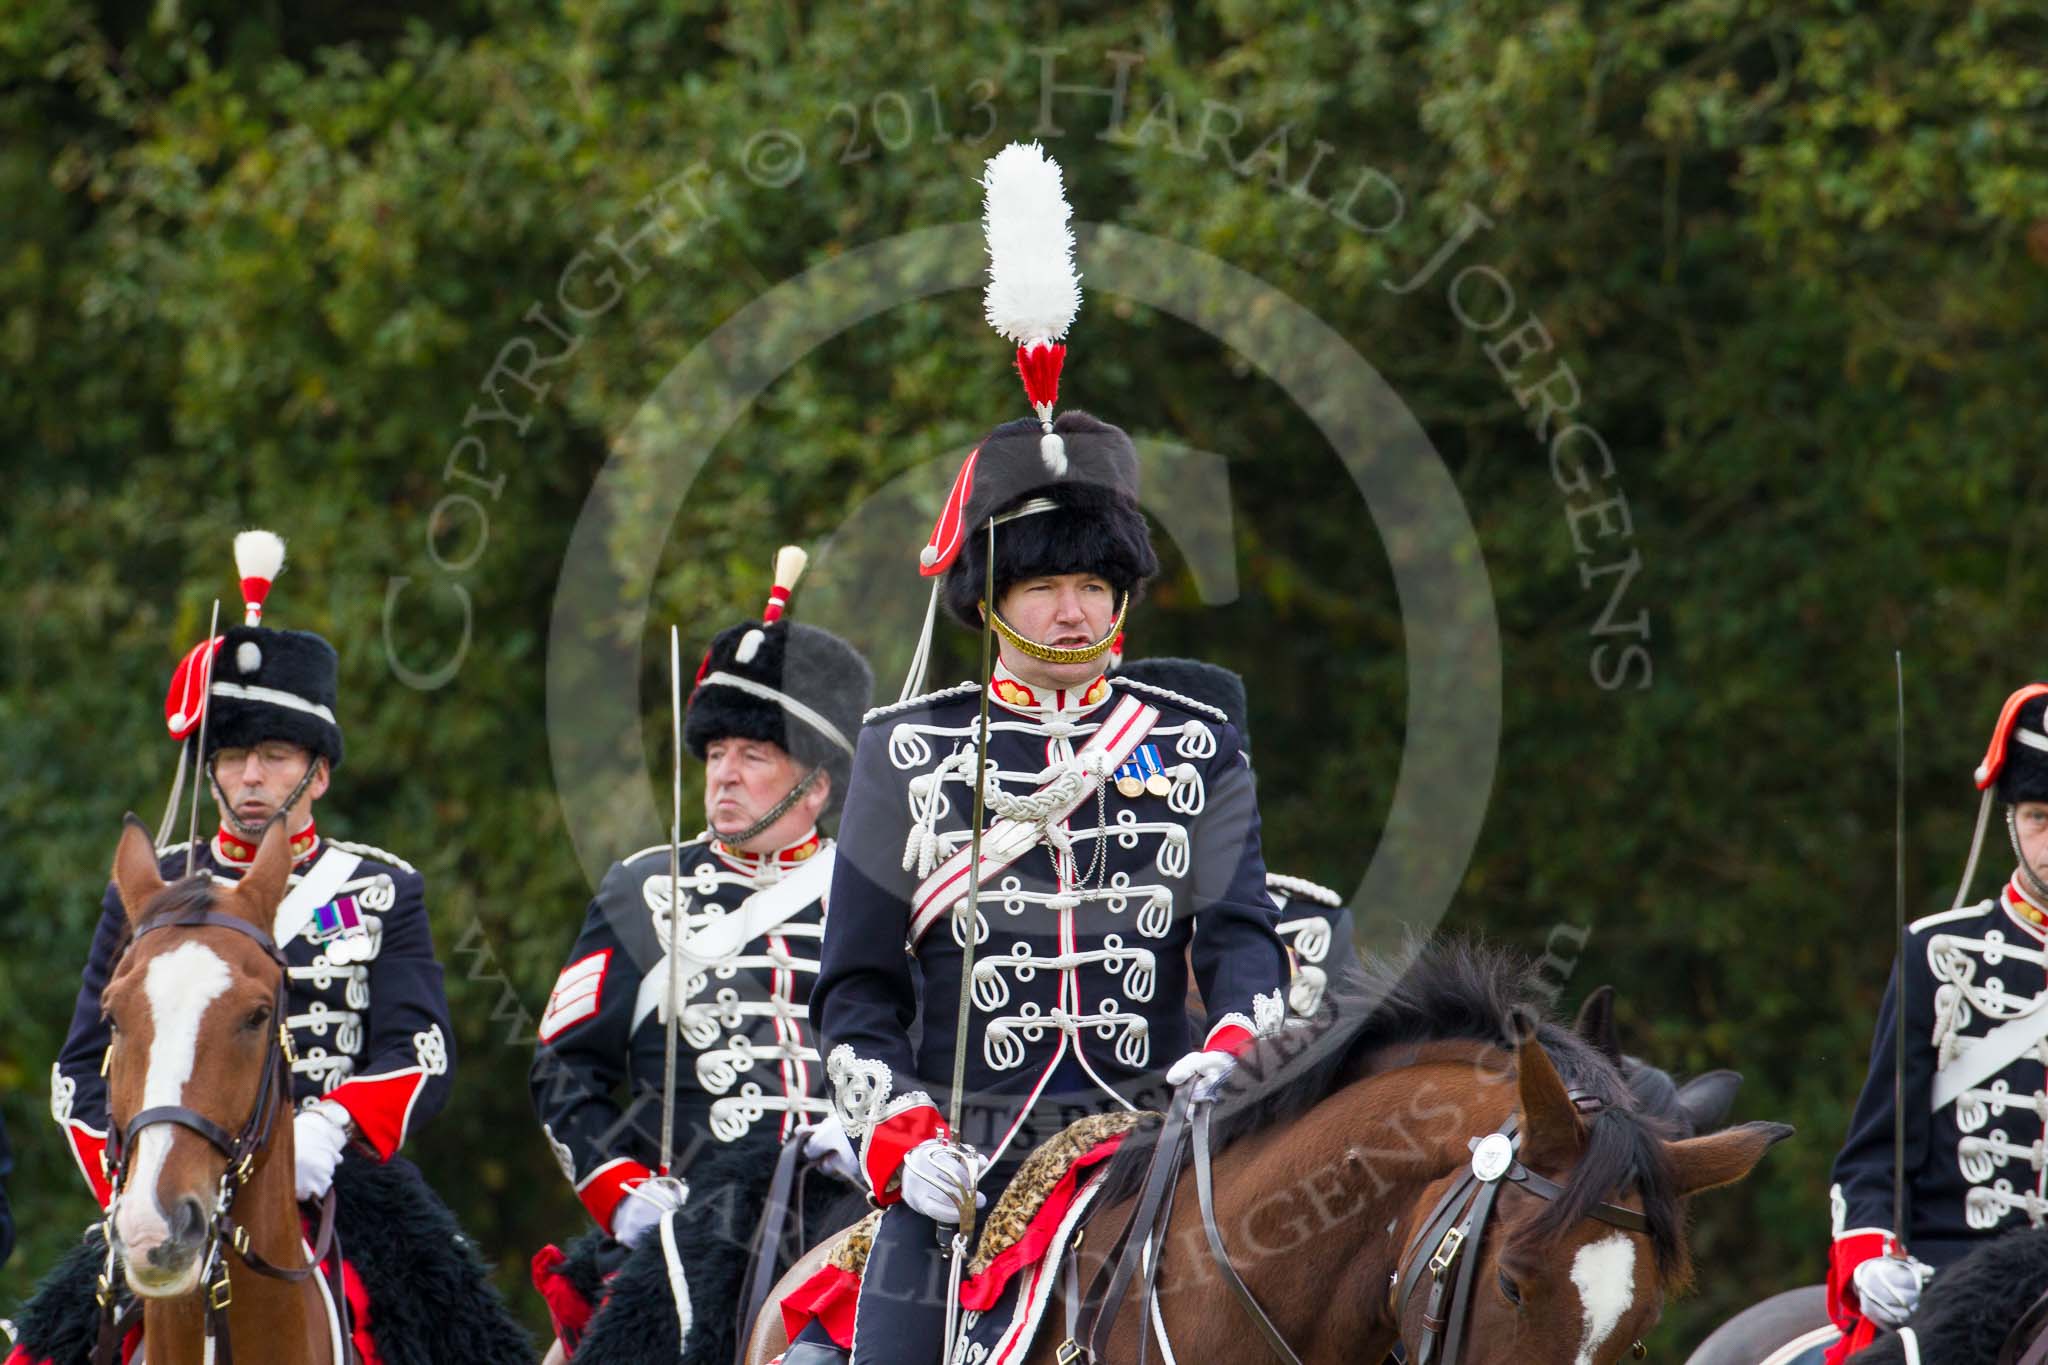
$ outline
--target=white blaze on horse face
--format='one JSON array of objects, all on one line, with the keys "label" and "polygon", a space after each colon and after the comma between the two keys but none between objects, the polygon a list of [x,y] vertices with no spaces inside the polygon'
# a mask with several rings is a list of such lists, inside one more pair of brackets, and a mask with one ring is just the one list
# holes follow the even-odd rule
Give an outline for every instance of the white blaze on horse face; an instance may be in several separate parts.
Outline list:
[{"label": "white blaze on horse face", "polygon": [[1574,1365],[1589,1365],[1633,1301],[1635,1248],[1629,1237],[1616,1232],[1599,1241],[1582,1246],[1575,1255],[1570,1277],[1580,1293],[1585,1333]]},{"label": "white blaze on horse face", "polygon": [[[211,949],[199,943],[185,943],[151,960],[144,979],[144,995],[149,1005],[153,1029],[141,1109],[183,1105],[185,1090],[194,1069],[201,1022],[208,1008],[231,985],[229,966]],[[169,1153],[173,1126],[154,1123],[140,1132],[123,1194],[117,1204],[115,1227],[129,1259],[140,1258],[169,1238],[168,1218],[158,1204],[156,1187]]]}]

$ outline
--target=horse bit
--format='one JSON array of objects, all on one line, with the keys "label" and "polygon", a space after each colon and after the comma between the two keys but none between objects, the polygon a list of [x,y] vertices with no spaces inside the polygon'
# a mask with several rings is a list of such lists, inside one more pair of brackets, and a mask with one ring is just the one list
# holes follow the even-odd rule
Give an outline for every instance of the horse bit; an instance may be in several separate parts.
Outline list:
[{"label": "horse bit", "polygon": [[[1082,1295],[1075,1266],[1080,1238],[1068,1256],[1065,1290],[1067,1335],[1055,1354],[1057,1365],[1105,1360],[1110,1331],[1129,1285],[1142,1264],[1144,1282],[1141,1299],[1150,1313],[1175,1190],[1191,1144],[1200,1210],[1209,1248],[1222,1278],[1274,1356],[1286,1365],[1303,1365],[1232,1264],[1214,1213],[1209,1133],[1211,1102],[1191,1100],[1192,1083],[1178,1091],[1163,1123],[1137,1204],[1095,1280]],[[1390,1288],[1389,1308],[1395,1314],[1427,1277],[1432,1287],[1411,1365],[1460,1365],[1476,1254],[1503,1182],[1515,1184],[1544,1200],[1556,1200],[1564,1188],[1521,1164],[1516,1120],[1512,1113],[1495,1133],[1471,1140],[1472,1162],[1439,1201],[1406,1254]],[[1647,1220],[1636,1211],[1603,1201],[1587,1211],[1589,1216],[1631,1232],[1647,1232]],[[1603,1106],[1597,1097],[1574,1090],[1569,1096],[1580,1112],[1595,1113]],[[1140,1322],[1137,1361],[1146,1365],[1153,1324]],[[1643,1360],[1647,1352],[1639,1340],[1631,1346],[1632,1357]]]},{"label": "horse bit", "polygon": [[[232,1135],[208,1118],[182,1105],[157,1106],[137,1112],[123,1129],[111,1125],[102,1167],[114,1190],[101,1228],[107,1245],[106,1262],[95,1288],[102,1322],[93,1365],[110,1365],[118,1358],[119,1344],[141,1313],[140,1303],[117,1317],[114,1286],[115,1250],[114,1214],[128,1174],[127,1158],[142,1130],[157,1123],[173,1123],[197,1133],[227,1157],[208,1223],[201,1273],[205,1333],[216,1365],[233,1365],[227,1313],[232,1297],[226,1251],[231,1248],[249,1269],[282,1282],[301,1282],[319,1270],[335,1241],[333,1188],[322,1198],[319,1228],[309,1263],[298,1267],[277,1267],[253,1250],[247,1228],[231,1216],[236,1193],[252,1177],[256,1155],[266,1147],[278,1110],[289,1105],[289,1068],[294,1059],[286,1020],[288,963],[268,932],[237,917],[219,912],[187,909],[154,914],[137,926],[129,947],[148,933],[167,928],[223,928],[252,939],[279,968],[280,976],[273,1004],[274,1021],[254,1107],[238,1133]],[[330,1285],[346,1353],[350,1339],[345,1293],[339,1283]],[[113,1056],[109,1047],[103,1075]]]}]

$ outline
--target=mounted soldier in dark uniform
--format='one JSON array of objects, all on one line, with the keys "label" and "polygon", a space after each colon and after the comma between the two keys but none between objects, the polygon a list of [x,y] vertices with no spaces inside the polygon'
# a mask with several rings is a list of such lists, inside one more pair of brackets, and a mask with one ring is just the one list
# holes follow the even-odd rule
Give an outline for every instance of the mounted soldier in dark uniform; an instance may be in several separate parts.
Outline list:
[{"label": "mounted soldier in dark uniform", "polygon": [[[671,844],[658,844],[614,864],[599,888],[541,1019],[529,1084],[545,1138],[599,1231],[565,1253],[549,1247],[534,1260],[535,1280],[553,1311],[565,1355],[584,1361],[677,1357],[680,1296],[691,1323],[683,1359],[728,1365],[747,1256],[784,1140],[809,1129],[807,1150],[850,1180],[857,1177],[850,1147],[824,1093],[824,1066],[808,1007],[817,971],[836,847],[818,826],[838,810],[873,681],[866,663],[844,639],[785,615],[804,555],[793,547],[782,551],[765,618],[736,624],[714,638],[698,670],[682,724],[683,747],[705,766],[705,831],[679,847],[684,956],[675,965],[680,1001],[672,1126],[674,1151],[664,1171],[660,1143],[670,1014]],[[675,1210],[673,1266],[654,1233]],[[619,1248],[645,1248],[646,1274],[638,1273]],[[609,1288],[599,1288],[604,1270],[627,1265]]]},{"label": "mounted soldier in dark uniform", "polygon": [[[1283,1025],[1288,968],[1266,887],[1252,774],[1229,716],[1208,704],[1104,673],[1108,654],[1138,593],[1159,568],[1138,499],[1136,450],[1123,430],[1078,411],[1052,417],[1063,333],[1079,300],[1063,250],[1066,211],[1054,167],[1034,148],[1011,147],[989,164],[990,317],[1013,341],[1037,417],[999,425],[965,462],[920,564],[961,625],[1000,637],[999,656],[987,678],[876,709],[861,730],[832,890],[832,919],[814,1004],[836,1103],[882,1215],[856,1299],[807,1297],[796,1316],[810,1318],[786,1358],[790,1365],[835,1359],[847,1347],[856,1365],[938,1361],[949,1294],[939,1235],[978,1194],[992,1201],[1032,1149],[1083,1114],[1164,1104],[1168,1084],[1225,1074],[1242,1045]],[[1006,263],[1020,234],[1061,252],[1068,298],[1041,307],[1006,286]],[[1191,966],[1209,1017],[1204,1032],[1192,1033],[1185,1005]],[[1051,186],[1022,224],[1008,220],[1020,192]],[[977,785],[987,813],[973,868]]]},{"label": "mounted soldier in dark uniform", "polygon": [[[336,839],[316,826],[314,808],[345,756],[338,714],[338,656],[319,634],[261,625],[270,586],[283,567],[284,541],[267,531],[239,534],[234,548],[247,619],[186,653],[174,673],[165,705],[167,728],[183,747],[159,848],[159,873],[167,882],[195,872],[232,884],[249,868],[267,822],[284,820],[294,862],[271,935],[285,958],[296,1193],[305,1202],[337,1190],[336,1224],[346,1259],[356,1346],[367,1362],[441,1358],[454,1351],[478,1360],[518,1359],[527,1346],[450,1214],[398,1151],[447,1104],[455,1067],[454,1033],[426,909],[424,878],[409,862],[378,847]],[[100,996],[129,940],[129,918],[111,884],[85,966],[70,1031],[51,1073],[51,1110],[81,1176],[103,1210],[112,1194],[107,1172],[108,1099],[103,1067],[111,1039]],[[182,792],[189,756],[220,817],[216,833],[204,843],[163,845]],[[422,1304],[418,1283],[436,1282],[436,1301]],[[47,1355],[25,1334],[23,1360]]]},{"label": "mounted soldier in dark uniform", "polygon": [[[2048,683],[2022,687],[2007,700],[1975,779],[1983,794],[1978,826],[1955,908],[1915,921],[1885,991],[1874,1034],[1869,1072],[1834,1168],[1828,1308],[1843,1336],[1826,1357],[1835,1365],[1909,1317],[1933,1274],[2005,1231],[2048,1224],[2048,929]],[[2002,804],[2016,869],[1995,897],[1963,906],[1993,803]],[[1905,1227],[1894,1226],[1895,1035],[1904,980]]]}]

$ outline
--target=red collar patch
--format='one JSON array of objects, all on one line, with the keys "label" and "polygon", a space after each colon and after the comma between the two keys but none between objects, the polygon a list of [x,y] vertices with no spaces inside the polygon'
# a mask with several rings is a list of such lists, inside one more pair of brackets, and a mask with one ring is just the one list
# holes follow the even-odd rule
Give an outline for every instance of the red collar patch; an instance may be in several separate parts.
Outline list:
[{"label": "red collar patch", "polygon": [[[252,863],[258,850],[258,844],[240,838],[223,827],[217,833],[214,843],[215,856],[225,865],[243,867]],[[290,844],[294,865],[303,862],[313,854],[320,842],[316,825],[310,822],[304,830],[291,837]]]}]

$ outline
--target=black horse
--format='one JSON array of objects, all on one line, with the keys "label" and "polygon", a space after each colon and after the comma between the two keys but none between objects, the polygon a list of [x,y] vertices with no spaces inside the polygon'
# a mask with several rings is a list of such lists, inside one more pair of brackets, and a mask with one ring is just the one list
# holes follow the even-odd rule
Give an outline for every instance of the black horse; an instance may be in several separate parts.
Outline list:
[{"label": "black horse", "polygon": [[[1875,1343],[1851,1359],[1857,1365],[2029,1365],[2037,1364],[2027,1356],[2030,1345],[2048,1351],[2048,1229],[2025,1229],[2000,1235],[1937,1274],[1925,1289],[1919,1309],[1900,1332],[1882,1334]],[[1755,1365],[1758,1360],[1798,1365],[1816,1362],[1834,1335],[1827,1328],[1821,1286],[1806,1286],[1758,1304],[1722,1326],[1691,1358],[1688,1365]],[[1802,1336],[1809,1340],[1802,1349],[1792,1347]]]}]

